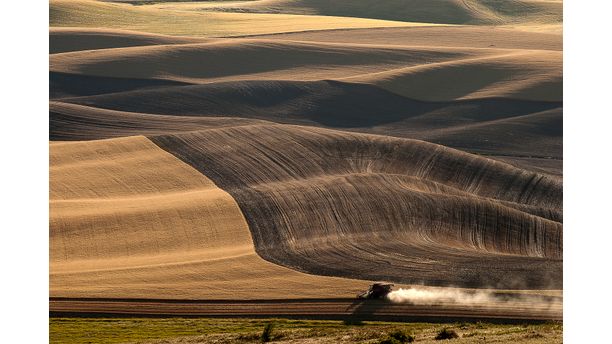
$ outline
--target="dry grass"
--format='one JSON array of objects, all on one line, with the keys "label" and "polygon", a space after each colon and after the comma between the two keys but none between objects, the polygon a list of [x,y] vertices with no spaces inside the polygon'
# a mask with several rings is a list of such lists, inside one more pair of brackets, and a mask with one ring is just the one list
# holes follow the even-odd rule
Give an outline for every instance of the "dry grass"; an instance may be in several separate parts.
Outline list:
[{"label": "dry grass", "polygon": [[187,344],[194,343],[258,343],[264,327],[272,321],[275,327],[272,335],[273,343],[300,343],[304,344],[325,343],[353,343],[373,344],[379,342],[397,330],[414,335],[417,343],[440,343],[433,338],[441,327],[447,327],[458,332],[462,338],[450,342],[463,343],[480,343],[484,342],[533,344],[546,343],[562,343],[562,324],[522,325],[500,325],[480,323],[446,324],[364,322],[359,325],[349,325],[339,321],[288,320],[278,319],[269,320],[233,319],[140,319],[136,318],[122,319],[50,318],[50,344],[81,344],[94,342],[102,344],[131,343],[171,344],[178,343]]}]

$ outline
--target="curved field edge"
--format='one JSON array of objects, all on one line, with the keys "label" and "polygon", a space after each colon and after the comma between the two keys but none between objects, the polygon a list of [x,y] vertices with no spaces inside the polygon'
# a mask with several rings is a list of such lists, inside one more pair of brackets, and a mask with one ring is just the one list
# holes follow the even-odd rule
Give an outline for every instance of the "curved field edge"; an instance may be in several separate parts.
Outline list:
[{"label": "curved field edge", "polygon": [[127,298],[141,297],[175,299],[229,299],[326,297],[330,295],[351,297],[369,282],[304,274],[265,261],[256,254],[247,224],[235,201],[205,176],[161,149],[143,136],[83,142],[50,143],[50,295],[54,297],[94,297]]}]

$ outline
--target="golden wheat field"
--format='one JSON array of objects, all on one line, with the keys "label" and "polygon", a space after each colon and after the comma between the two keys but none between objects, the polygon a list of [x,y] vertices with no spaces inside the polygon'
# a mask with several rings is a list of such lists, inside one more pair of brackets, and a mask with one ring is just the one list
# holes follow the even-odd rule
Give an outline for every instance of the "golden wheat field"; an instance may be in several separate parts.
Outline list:
[{"label": "golden wheat field", "polygon": [[[497,318],[562,320],[563,260],[563,6],[562,0],[387,0],[101,1],[93,0],[49,0],[50,306],[51,313],[301,316],[340,317],[355,314],[393,318]],[[352,299],[376,280],[395,284],[396,297],[383,302],[354,305]]]}]

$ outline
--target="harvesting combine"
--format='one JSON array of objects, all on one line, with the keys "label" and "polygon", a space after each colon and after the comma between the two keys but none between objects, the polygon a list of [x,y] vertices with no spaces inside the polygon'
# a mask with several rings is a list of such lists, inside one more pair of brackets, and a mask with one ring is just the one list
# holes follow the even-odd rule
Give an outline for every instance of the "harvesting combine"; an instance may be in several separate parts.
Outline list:
[{"label": "harvesting combine", "polygon": [[368,290],[362,293],[357,295],[357,299],[384,299],[392,290],[393,284],[387,283],[382,283],[378,282],[370,285]]}]

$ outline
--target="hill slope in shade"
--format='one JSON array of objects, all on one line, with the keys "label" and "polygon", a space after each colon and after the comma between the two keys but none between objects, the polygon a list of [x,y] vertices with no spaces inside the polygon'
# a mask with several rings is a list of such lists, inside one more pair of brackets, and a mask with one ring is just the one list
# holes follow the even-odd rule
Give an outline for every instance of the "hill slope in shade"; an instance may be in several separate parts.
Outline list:
[{"label": "hill slope in shade", "polygon": [[308,275],[264,261],[256,254],[247,224],[235,201],[200,173],[159,148],[142,136],[108,140],[67,143],[51,143],[50,148],[50,296],[83,297],[205,299],[299,298],[337,296],[352,296],[368,282]]},{"label": "hill slope in shade", "polygon": [[231,117],[203,117],[168,115],[157,115],[111,110],[66,103],[58,102],[50,102],[50,141],[82,141],[140,135],[146,135],[163,134],[221,127],[236,126],[263,123],[269,123],[261,120]]},{"label": "hill slope in shade", "polygon": [[150,137],[154,142],[208,176],[236,199],[249,224],[258,253],[267,260],[305,272],[327,275],[387,280],[404,283],[425,283],[433,285],[530,289],[562,288],[562,226],[558,214],[561,210],[562,188],[558,179],[514,168],[508,165],[424,142],[285,125],[256,125]]},{"label": "hill slope in shade", "polygon": [[[76,73],[90,75],[135,78],[162,78],[188,82],[210,82],[242,77],[275,79],[296,78],[315,80],[325,77],[330,78],[348,77],[366,73],[370,69],[374,71],[383,71],[389,66],[414,66],[427,62],[440,62],[460,58],[472,57],[481,51],[462,52],[449,49],[445,50],[421,48],[387,47],[381,46],[377,47],[346,44],[308,43],[270,40],[244,39],[228,39],[199,44],[171,45],[162,45],[55,54],[50,57],[50,69],[57,72]],[[494,50],[487,53],[494,54]]]},{"label": "hill slope in shade", "polygon": [[560,101],[562,97],[562,52],[549,50],[502,49],[369,45],[346,43],[297,42],[266,39],[230,39],[198,44],[146,46],[55,54],[50,57],[50,70],[54,72],[132,79],[161,79],[191,83],[204,83],[251,80],[291,80],[300,81],[335,80],[366,83],[379,86],[397,94],[416,99],[438,101],[443,100],[500,97],[548,101]]},{"label": "hill slope in shade", "polygon": [[[558,101],[523,102],[521,98],[551,100],[561,100],[562,70],[562,36],[489,27],[467,26],[433,27],[378,28],[280,34],[254,39],[216,40],[201,44],[159,44],[122,49],[101,49],[95,52],[79,52],[51,55],[51,96],[67,102],[128,112],[137,112],[151,119],[151,114],[252,118],[278,122],[319,126],[426,140],[477,153],[494,156],[522,167],[557,174],[562,171],[562,103]],[[53,129],[51,134],[64,130],[63,139],[87,138],[74,132],[69,126],[90,127],[89,134],[97,131],[90,115],[73,113],[70,120]],[[118,122],[115,128],[124,127],[132,133],[150,134],[145,123],[140,131],[137,121]],[[87,33],[72,29],[61,34],[66,41],[80,42]],[[122,38],[114,47],[122,47],[122,40],[134,41],[134,33],[112,32]],[[115,133],[107,130],[91,138],[116,137]],[[414,100],[418,98],[437,101],[430,104]],[[471,134],[470,129],[483,133],[484,137]],[[66,97],[99,95],[71,100]],[[156,42],[169,39],[157,34]],[[205,83],[200,86],[188,86],[189,83]],[[98,112],[97,118],[109,124]],[[455,98],[469,98],[454,103]],[[334,78],[342,82],[324,80]]]},{"label": "hill slope in shade", "polygon": [[75,51],[100,49],[165,44],[183,44],[201,42],[206,40],[201,38],[169,36],[131,31],[96,28],[75,28],[51,27],[49,30],[49,38],[50,54]]},{"label": "hill slope in shade", "polygon": [[[369,85],[327,81],[307,82],[277,81],[248,81],[139,90],[86,97],[68,98],[51,104],[51,138],[65,140],[105,138],[128,134],[164,133],[164,124],[169,132],[196,130],[201,127],[198,123],[214,123],[215,118],[236,118],[236,125],[250,121],[265,121],[316,126],[426,140],[473,152],[492,155],[510,155],[528,157],[562,158],[562,103],[525,101],[506,99],[485,99],[442,102],[426,102],[409,99]],[[89,79],[95,82],[79,85],[75,77],[66,77],[66,84],[77,90],[89,92],[89,85],[101,85],[94,77]],[[115,87],[131,82],[124,78],[124,83],[114,82]],[[154,122],[157,129],[151,132],[150,124]],[[180,128],[175,125],[179,122],[184,123]]]}]

